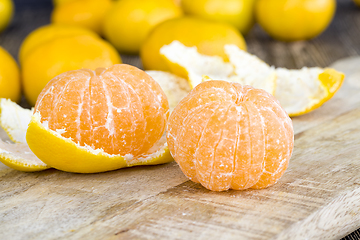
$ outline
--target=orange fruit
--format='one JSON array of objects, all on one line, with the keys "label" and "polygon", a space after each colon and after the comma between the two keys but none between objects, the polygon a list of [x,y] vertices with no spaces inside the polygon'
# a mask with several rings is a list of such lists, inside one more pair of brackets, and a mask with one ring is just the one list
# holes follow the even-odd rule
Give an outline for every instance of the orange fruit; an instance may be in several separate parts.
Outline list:
[{"label": "orange fruit", "polygon": [[166,96],[160,87],[149,75],[137,68],[129,65],[124,64],[111,67],[106,70],[99,68],[95,72],[87,69],[67,72],[53,79],[43,90],[36,103],[34,111],[40,113],[42,122],[46,122],[51,130],[64,129],[63,137],[69,138],[83,146],[87,145],[95,149],[102,149],[109,154],[131,154],[136,156],[146,151],[158,141],[164,132],[168,111],[168,104]]},{"label": "orange fruit", "polygon": [[162,22],[169,19],[179,17],[182,15],[182,11],[180,7],[173,2],[173,0],[150,0],[120,0],[114,5],[104,19],[104,35],[118,50],[125,53],[136,54],[139,52],[141,45],[150,31],[157,25]]},{"label": "orange fruit", "polygon": [[18,54],[20,64],[22,64],[27,55],[33,50],[41,46],[47,42],[56,39],[64,37],[78,36],[83,35],[89,35],[95,37],[100,37],[96,33],[92,31],[85,28],[74,26],[65,25],[59,24],[48,24],[50,25],[45,25],[38,28],[33,31],[28,35],[26,37],[22,43],[19,50],[19,56]]},{"label": "orange fruit", "polygon": [[13,16],[14,12],[14,5],[12,0],[0,0],[0,32],[2,32],[9,24]]},{"label": "orange fruit", "polygon": [[12,100],[12,101],[19,102],[21,98],[21,88],[20,73],[18,65],[14,59],[5,49],[0,46],[0,98],[8,98]]},{"label": "orange fruit", "polygon": [[185,13],[194,16],[201,18],[223,22],[229,23],[238,29],[241,33],[246,34],[250,30],[253,25],[255,21],[254,6],[255,8],[255,0],[195,0],[182,0],[181,5]]},{"label": "orange fruit", "polygon": [[109,10],[113,4],[111,0],[73,0],[71,1],[64,1],[63,3],[56,5],[52,13],[51,18],[51,22],[57,24],[63,24],[77,26],[87,28],[96,32],[101,35],[103,31],[102,27],[104,18]]},{"label": "orange fruit", "polygon": [[25,97],[31,105],[34,105],[38,96],[47,83],[53,78],[62,73],[67,71],[85,68],[91,69],[93,70],[99,67],[108,67],[122,62],[120,56],[114,47],[107,42],[97,37],[94,37],[90,35],[76,35],[74,36],[65,36],[52,39],[38,46],[30,51],[25,57],[22,62],[22,81],[24,88]]},{"label": "orange fruit", "polygon": [[232,26],[224,23],[215,22],[191,17],[182,17],[180,18],[168,20],[156,26],[150,33],[141,47],[140,56],[145,69],[154,70],[170,71],[165,60],[160,54],[160,49],[165,45],[169,44],[175,40],[177,40],[186,46],[191,47],[196,46],[199,52],[206,55],[218,55],[227,61],[227,57],[224,51],[224,45],[229,44],[233,44],[244,50],[246,49],[246,43],[240,32]]},{"label": "orange fruit", "polygon": [[286,41],[293,41],[310,39],[316,37],[324,31],[330,23],[334,15],[336,8],[336,0],[258,0],[255,9],[257,21],[266,32],[275,39]]},{"label": "orange fruit", "polygon": [[260,189],[265,188],[275,183],[282,176],[286,169],[293,150],[294,134],[291,120],[275,98],[270,94],[263,90],[226,81],[207,81],[196,86],[179,104],[170,115],[167,127],[167,139],[170,151],[175,160],[179,165],[184,174],[193,181],[201,183],[205,188],[216,191],[222,191],[230,189],[240,190],[249,188]]},{"label": "orange fruit", "polygon": [[353,1],[356,5],[360,7],[360,0],[353,0]]}]

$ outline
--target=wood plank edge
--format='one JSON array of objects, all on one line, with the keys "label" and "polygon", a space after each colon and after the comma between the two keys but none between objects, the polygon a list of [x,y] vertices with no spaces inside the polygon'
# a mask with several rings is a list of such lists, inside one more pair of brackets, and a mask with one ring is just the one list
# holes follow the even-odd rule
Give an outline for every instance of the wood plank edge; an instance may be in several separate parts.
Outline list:
[{"label": "wood plank edge", "polygon": [[308,217],[299,222],[294,224],[289,228],[273,238],[278,240],[285,239],[339,239],[354,231],[360,227],[360,186],[358,189],[351,191],[337,197],[324,207],[319,209]]}]

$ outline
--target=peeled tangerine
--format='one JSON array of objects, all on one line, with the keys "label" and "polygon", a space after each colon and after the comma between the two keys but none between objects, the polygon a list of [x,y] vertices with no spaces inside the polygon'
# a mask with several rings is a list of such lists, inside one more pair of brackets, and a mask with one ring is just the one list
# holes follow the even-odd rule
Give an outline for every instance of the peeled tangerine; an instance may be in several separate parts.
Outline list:
[{"label": "peeled tangerine", "polygon": [[26,133],[26,140],[32,152],[42,161],[49,166],[63,171],[87,173],[107,171],[129,166],[145,164],[157,164],[172,161],[167,147],[166,140],[163,135],[169,112],[168,101],[160,86],[145,72],[135,67],[124,64],[118,64],[106,69],[98,69],[94,71],[86,69],[77,70],[66,72],[52,79],[43,90],[37,100],[32,118]]},{"label": "peeled tangerine", "polygon": [[291,120],[275,98],[264,90],[254,88],[250,86],[243,86],[238,83],[223,81],[207,81],[198,85],[179,103],[170,116],[167,128],[167,139],[170,151],[172,155],[186,176],[194,182],[198,182],[210,190],[221,191],[232,189],[240,190],[249,188],[262,189],[274,184],[282,176],[286,169],[293,150],[294,134]]}]

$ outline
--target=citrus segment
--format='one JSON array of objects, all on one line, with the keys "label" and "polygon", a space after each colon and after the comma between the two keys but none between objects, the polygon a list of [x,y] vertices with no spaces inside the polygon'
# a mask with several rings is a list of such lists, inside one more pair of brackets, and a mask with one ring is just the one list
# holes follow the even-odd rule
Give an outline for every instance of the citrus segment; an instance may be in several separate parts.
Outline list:
[{"label": "citrus segment", "polygon": [[63,4],[68,2],[75,1],[77,0],[53,0],[52,2],[54,6],[55,7]]},{"label": "citrus segment", "polygon": [[211,190],[220,191],[230,189],[265,188],[275,183],[285,171],[293,149],[293,132],[291,120],[274,97],[263,90],[224,81],[208,81],[198,85],[179,103],[170,116],[167,128],[167,139],[170,151],[175,160],[188,178],[195,182],[199,182],[205,187]]},{"label": "citrus segment", "polygon": [[21,90],[20,71],[18,65],[12,56],[4,49],[0,46],[0,98],[8,98],[12,100],[12,101],[19,102],[21,97]]},{"label": "citrus segment", "polygon": [[114,155],[112,156],[99,149],[94,151],[91,147],[84,146],[80,146],[70,139],[62,137],[61,134],[46,127],[41,124],[39,115],[35,114],[30,122],[26,137],[30,149],[34,152],[37,157],[49,165],[57,169],[70,172],[87,173],[108,171],[126,167],[126,158],[120,155]]},{"label": "citrus segment", "polygon": [[[239,134],[233,137],[236,141],[231,145],[234,153],[233,173],[227,187],[227,188],[242,189],[247,189],[257,183],[264,170],[264,163],[258,159],[264,159],[264,155],[265,141],[263,121],[258,112],[258,109],[250,101],[242,106],[236,107],[232,106],[233,112],[236,116],[236,127],[233,132]],[[248,118],[242,117],[238,112],[249,116]]]},{"label": "citrus segment", "polygon": [[158,70],[169,71],[168,67],[165,61],[160,54],[160,48],[176,40],[189,47],[196,46],[199,52],[202,54],[214,56],[215,55],[219,56],[226,60],[227,58],[223,48],[227,44],[233,44],[242,49],[246,49],[246,43],[239,31],[232,26],[224,23],[215,22],[191,17],[179,17],[181,18],[171,19],[163,22],[155,27],[149,34],[141,47],[140,55],[144,68],[148,70]]},{"label": "citrus segment", "polygon": [[26,143],[26,131],[32,115],[32,110],[22,108],[18,105],[10,100],[2,98],[0,101],[0,125],[5,131],[9,137],[13,142],[22,143]]},{"label": "citrus segment", "polygon": [[85,28],[74,26],[65,25],[59,24],[51,24],[40,27],[33,31],[25,38],[20,47],[19,54],[19,60],[21,64],[22,64],[27,55],[33,50],[47,42],[58,38],[74,36],[85,35],[89,35],[95,37],[100,37],[96,33]]},{"label": "citrus segment", "polygon": [[167,97],[169,104],[169,108],[170,112],[175,108],[180,101],[182,99],[191,91],[190,86],[187,80],[178,76],[168,72],[158,71],[146,71],[146,73],[150,75],[160,86],[164,92]]}]

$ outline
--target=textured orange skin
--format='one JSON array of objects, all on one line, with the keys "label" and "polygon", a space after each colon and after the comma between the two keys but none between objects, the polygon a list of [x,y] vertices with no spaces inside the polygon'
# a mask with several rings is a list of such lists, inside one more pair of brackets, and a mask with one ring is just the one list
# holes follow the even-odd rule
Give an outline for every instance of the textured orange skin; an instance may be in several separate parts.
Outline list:
[{"label": "textured orange skin", "polygon": [[161,137],[165,129],[169,109],[167,99],[160,86],[145,72],[135,67],[124,64],[118,64],[106,69],[102,68],[95,71],[84,69],[66,72],[54,78],[48,83],[39,96],[35,106],[35,112],[40,112],[42,123],[48,121],[48,127],[54,131],[64,129],[61,134],[64,138],[69,138],[83,146],[87,145],[94,149],[102,149],[109,154],[130,154],[137,156],[151,148]]},{"label": "textured orange skin", "polygon": [[221,191],[232,189],[240,190],[250,188],[258,189],[265,188],[274,184],[282,176],[286,169],[293,150],[294,134],[291,120],[275,98],[263,90],[224,81],[208,81],[200,84],[193,89],[188,96],[184,98],[174,110],[170,116],[167,127],[167,139],[170,152],[186,176],[194,182],[198,182],[210,190]]}]

